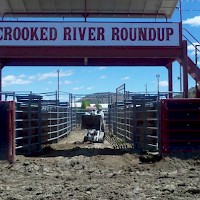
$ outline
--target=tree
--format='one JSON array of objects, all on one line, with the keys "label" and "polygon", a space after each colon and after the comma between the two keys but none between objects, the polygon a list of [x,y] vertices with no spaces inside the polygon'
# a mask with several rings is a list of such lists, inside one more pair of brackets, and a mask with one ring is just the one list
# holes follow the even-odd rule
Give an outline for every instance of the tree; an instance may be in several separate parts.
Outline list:
[{"label": "tree", "polygon": [[81,108],[84,109],[86,109],[86,107],[90,106],[90,102],[86,100],[82,100]]},{"label": "tree", "polygon": [[98,109],[103,107],[99,104],[95,104],[95,107]]}]

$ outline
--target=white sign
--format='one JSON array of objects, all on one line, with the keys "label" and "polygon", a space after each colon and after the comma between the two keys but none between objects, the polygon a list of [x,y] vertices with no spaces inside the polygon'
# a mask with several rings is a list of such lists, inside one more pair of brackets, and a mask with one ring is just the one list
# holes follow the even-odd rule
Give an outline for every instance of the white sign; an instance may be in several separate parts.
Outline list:
[{"label": "white sign", "polygon": [[105,23],[73,22],[0,22],[0,46],[179,46],[179,23]]}]

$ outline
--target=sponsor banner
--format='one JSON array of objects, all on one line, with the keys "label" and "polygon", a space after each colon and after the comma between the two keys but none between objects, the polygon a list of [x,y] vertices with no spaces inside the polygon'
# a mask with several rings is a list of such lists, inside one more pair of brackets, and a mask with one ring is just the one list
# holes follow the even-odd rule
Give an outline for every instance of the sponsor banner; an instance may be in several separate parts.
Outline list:
[{"label": "sponsor banner", "polygon": [[0,46],[179,46],[179,23],[106,23],[74,22],[0,22]]}]

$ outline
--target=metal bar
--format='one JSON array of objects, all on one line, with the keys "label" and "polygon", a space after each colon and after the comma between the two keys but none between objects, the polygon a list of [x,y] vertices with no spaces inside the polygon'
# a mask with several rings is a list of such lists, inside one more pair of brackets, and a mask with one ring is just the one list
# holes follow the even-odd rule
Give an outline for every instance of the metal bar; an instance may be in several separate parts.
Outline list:
[{"label": "metal bar", "polygon": [[160,101],[157,101],[156,108],[157,106],[157,112],[156,113],[157,119],[156,128],[157,128],[156,132],[157,136],[157,140],[158,148],[156,150],[160,151],[160,140],[161,142],[160,133],[160,129],[161,123],[160,125],[161,121],[161,110],[160,105],[161,107]]},{"label": "metal bar", "polygon": [[41,101],[41,97],[39,97],[38,104],[38,139],[39,147],[39,151],[41,151],[42,147],[42,110]]},{"label": "metal bar", "polygon": [[31,151],[31,141],[32,143],[31,137],[30,137],[32,133],[31,124],[31,103],[32,97],[32,93],[31,91],[29,95],[28,106],[28,121],[29,119],[28,124],[28,137],[29,135],[28,144],[28,153],[32,152]]},{"label": "metal bar", "polygon": [[143,144],[143,147],[146,151],[147,145],[146,134],[147,120],[147,116],[145,111],[146,111],[145,107],[146,101],[145,96],[143,96],[142,101],[142,109],[143,113],[142,111],[143,124],[142,125],[144,129],[142,129]]},{"label": "metal bar", "polygon": [[183,84],[184,98],[188,98],[188,63],[187,48],[187,41],[183,41],[182,43],[183,55],[183,59],[182,57],[183,61],[182,63],[183,69]]},{"label": "metal bar", "polygon": [[[200,43],[189,31],[185,28],[181,28],[184,30],[193,38],[196,42],[200,44]],[[194,43],[190,43],[192,44]],[[198,51],[200,51],[199,49]],[[193,45],[193,46],[194,46],[195,45]]]},{"label": "metal bar", "polygon": [[13,163],[16,159],[15,158],[16,153],[15,148],[15,103],[16,102],[13,101],[9,102],[8,117],[9,123],[9,130],[8,137],[9,135],[8,144],[8,160]]},{"label": "metal bar", "polygon": [[0,63],[0,102],[2,99],[2,71],[3,67],[4,67],[2,63]]},{"label": "metal bar", "polygon": [[138,150],[138,136],[137,127],[136,116],[137,118],[136,113],[136,109],[137,109],[136,105],[135,96],[131,97],[133,98],[133,145],[135,150]]},{"label": "metal bar", "polygon": [[174,96],[172,95],[173,89],[173,83],[172,68],[172,63],[171,63],[166,66],[168,70],[168,84],[169,82],[168,88],[169,94],[169,98],[172,98]]},{"label": "metal bar", "polygon": [[[3,21],[6,16],[26,16],[46,16],[50,15],[63,16],[65,16],[66,18],[67,15],[75,17],[77,17],[77,15],[84,16],[85,16],[85,11],[83,12],[27,12],[6,12],[2,15],[2,19]],[[99,16],[99,13],[102,17],[103,15],[108,16],[115,16],[115,18],[119,18],[116,16],[128,16],[126,17],[135,16],[139,16],[143,17],[146,16],[150,16],[154,17],[157,16],[162,17],[166,19],[167,19],[167,15],[166,17],[165,13],[143,13],[131,12],[125,13],[127,12],[116,13],[118,14],[111,12],[87,12],[87,17],[92,16],[90,15],[95,15]]]}]

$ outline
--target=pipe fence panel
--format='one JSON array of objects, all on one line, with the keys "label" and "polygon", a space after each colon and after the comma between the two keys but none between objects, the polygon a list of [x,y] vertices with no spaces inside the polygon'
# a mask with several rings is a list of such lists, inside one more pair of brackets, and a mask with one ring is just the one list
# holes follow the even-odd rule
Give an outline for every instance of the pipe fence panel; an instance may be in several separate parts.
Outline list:
[{"label": "pipe fence panel", "polygon": [[145,96],[133,96],[134,117],[134,133],[133,131],[134,137],[134,147],[139,150],[153,150],[157,151],[158,149],[160,126],[160,120],[159,113],[160,111],[159,106],[160,104],[157,96],[149,96],[143,95]]},{"label": "pipe fence panel", "polygon": [[47,118],[48,122],[48,129],[44,132],[48,133],[48,137],[47,141],[57,141],[64,136],[65,136],[70,133],[71,129],[71,109],[68,107],[52,106],[48,106],[48,114]]},{"label": "pipe fence panel", "polygon": [[29,153],[41,151],[43,145],[54,142],[58,142],[59,139],[69,134],[73,126],[74,126],[72,120],[74,115],[70,107],[62,106],[56,106],[57,103],[52,101],[48,102],[42,100],[41,96],[33,95],[23,96],[17,97],[18,101],[16,104],[16,145],[16,149],[20,152],[25,153]]},{"label": "pipe fence panel", "polygon": [[133,139],[133,107],[131,102],[127,102],[126,109],[126,140],[130,143],[132,143]]},{"label": "pipe fence panel", "polygon": [[160,110],[159,108],[160,104],[157,96],[153,95],[154,96],[149,96],[145,95],[133,96],[132,95],[132,99],[130,98],[123,101],[119,101],[113,104],[109,108],[110,121],[109,128],[110,126],[110,131],[118,137],[122,139],[127,143],[131,143],[136,150],[153,150],[157,151],[159,147],[159,140],[160,122],[160,118],[159,114]]}]

